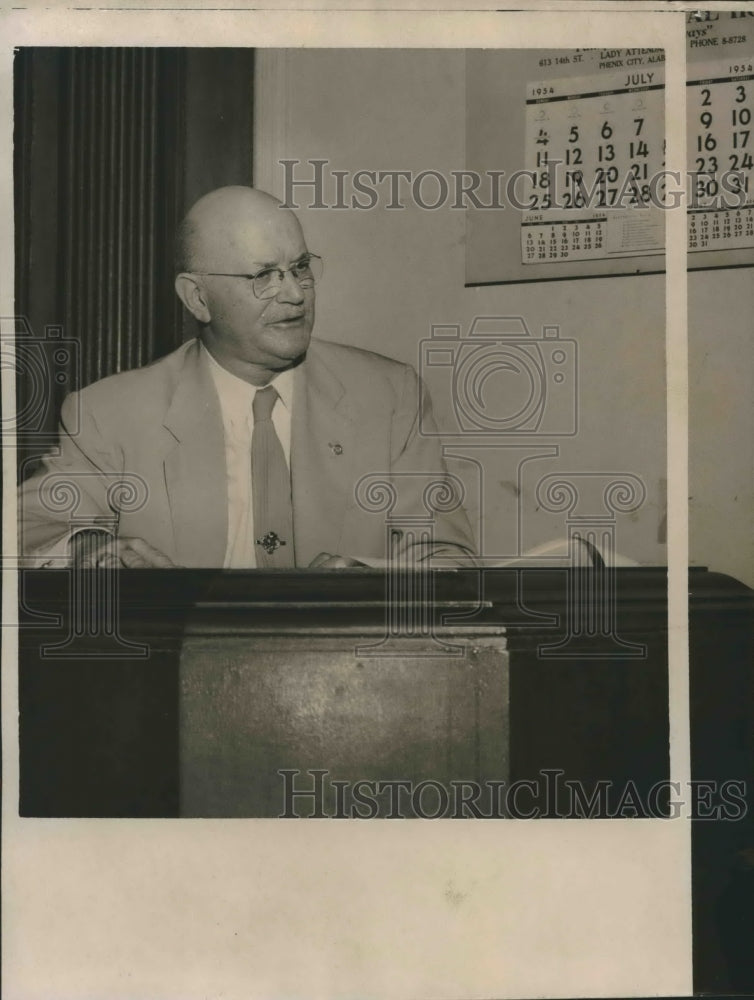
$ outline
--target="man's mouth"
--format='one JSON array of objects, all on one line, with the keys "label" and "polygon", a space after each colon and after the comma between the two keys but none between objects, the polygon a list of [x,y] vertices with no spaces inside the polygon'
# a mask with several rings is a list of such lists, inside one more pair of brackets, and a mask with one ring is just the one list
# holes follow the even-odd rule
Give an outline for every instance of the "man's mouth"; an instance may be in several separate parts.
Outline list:
[{"label": "man's mouth", "polygon": [[300,323],[304,318],[304,314],[300,313],[292,316],[282,317],[268,322],[268,325],[279,326],[291,326]]}]

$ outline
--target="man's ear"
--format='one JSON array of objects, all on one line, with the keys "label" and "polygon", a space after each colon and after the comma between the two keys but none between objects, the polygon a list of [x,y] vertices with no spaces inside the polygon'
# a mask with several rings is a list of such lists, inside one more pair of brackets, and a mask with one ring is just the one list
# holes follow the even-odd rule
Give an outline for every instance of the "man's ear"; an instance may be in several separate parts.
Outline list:
[{"label": "man's ear", "polygon": [[205,324],[211,322],[211,316],[204,292],[196,278],[190,273],[182,272],[177,275],[175,281],[175,291],[187,309],[200,323]]}]

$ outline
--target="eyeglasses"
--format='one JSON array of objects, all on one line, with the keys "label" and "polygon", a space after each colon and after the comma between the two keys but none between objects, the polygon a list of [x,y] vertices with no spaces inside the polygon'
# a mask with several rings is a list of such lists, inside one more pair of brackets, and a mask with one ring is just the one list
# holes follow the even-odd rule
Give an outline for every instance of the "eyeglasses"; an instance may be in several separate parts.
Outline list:
[{"label": "eyeglasses", "polygon": [[203,272],[195,271],[190,273],[205,276],[219,276],[245,279],[251,282],[253,293],[258,299],[265,299],[274,298],[279,292],[283,282],[285,274],[289,272],[301,288],[310,288],[321,278],[323,271],[323,263],[322,258],[315,254],[306,254],[288,268],[272,267],[266,267],[253,274],[246,274],[215,272]]}]

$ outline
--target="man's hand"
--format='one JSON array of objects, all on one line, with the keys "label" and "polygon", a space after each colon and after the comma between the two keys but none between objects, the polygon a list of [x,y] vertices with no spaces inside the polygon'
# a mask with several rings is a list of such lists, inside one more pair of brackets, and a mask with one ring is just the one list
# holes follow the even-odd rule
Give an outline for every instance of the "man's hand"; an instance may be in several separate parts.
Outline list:
[{"label": "man's hand", "polygon": [[349,557],[322,552],[315,557],[309,565],[309,568],[326,569],[335,569],[365,566],[366,564]]},{"label": "man's hand", "polygon": [[72,563],[79,568],[94,568],[108,566],[119,568],[170,568],[176,566],[168,557],[141,538],[116,538],[108,533],[96,530],[78,532],[70,542]]}]

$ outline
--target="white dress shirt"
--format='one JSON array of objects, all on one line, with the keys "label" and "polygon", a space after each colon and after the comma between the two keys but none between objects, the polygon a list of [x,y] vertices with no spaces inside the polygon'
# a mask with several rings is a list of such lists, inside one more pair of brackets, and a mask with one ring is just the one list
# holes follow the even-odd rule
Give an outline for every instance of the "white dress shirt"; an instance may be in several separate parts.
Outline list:
[{"label": "white dress shirt", "polygon": [[[202,345],[220,401],[225,441],[228,523],[228,534],[223,568],[256,568],[256,562],[251,472],[251,445],[254,422],[252,404],[257,388],[234,375],[218,363],[207,349]],[[293,394],[293,371],[288,369],[274,378],[273,383],[279,397],[273,408],[272,421],[285,455],[286,461],[290,467],[291,421]]]}]

